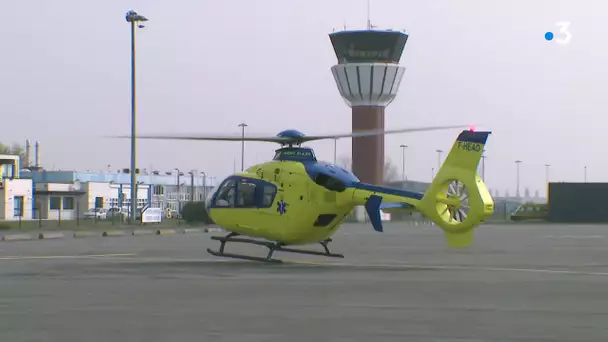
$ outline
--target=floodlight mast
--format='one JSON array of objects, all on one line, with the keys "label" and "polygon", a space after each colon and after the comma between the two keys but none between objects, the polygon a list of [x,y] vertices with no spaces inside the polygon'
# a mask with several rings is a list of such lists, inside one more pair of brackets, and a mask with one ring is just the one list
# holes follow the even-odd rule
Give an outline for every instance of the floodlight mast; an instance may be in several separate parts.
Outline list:
[{"label": "floodlight mast", "polygon": [[142,28],[145,26],[141,23],[148,21],[148,19],[134,11],[131,10],[127,12],[125,19],[130,23],[131,30],[131,131],[130,172],[131,176],[130,183],[130,205],[129,222],[134,222],[136,218],[137,202],[137,185],[136,152],[136,68],[136,49],[135,38],[136,28]]}]

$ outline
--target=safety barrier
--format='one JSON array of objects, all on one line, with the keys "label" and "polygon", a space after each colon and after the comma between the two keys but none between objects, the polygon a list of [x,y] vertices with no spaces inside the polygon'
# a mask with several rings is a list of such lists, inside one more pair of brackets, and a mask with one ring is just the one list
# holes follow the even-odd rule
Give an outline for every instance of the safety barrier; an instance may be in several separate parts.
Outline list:
[{"label": "safety barrier", "polygon": [[174,229],[160,229],[156,231],[156,235],[170,235],[175,234],[178,232]]},{"label": "safety barrier", "polygon": [[38,239],[38,236],[34,234],[7,234],[9,235],[5,235],[2,237],[2,241],[19,241],[34,240]]},{"label": "safety barrier", "polygon": [[152,235],[156,233],[156,231],[148,229],[135,229],[137,230],[133,230],[132,234],[133,236],[148,235]]},{"label": "safety barrier", "polygon": [[38,239],[60,239],[65,237],[64,233],[60,232],[44,232],[38,234]]}]

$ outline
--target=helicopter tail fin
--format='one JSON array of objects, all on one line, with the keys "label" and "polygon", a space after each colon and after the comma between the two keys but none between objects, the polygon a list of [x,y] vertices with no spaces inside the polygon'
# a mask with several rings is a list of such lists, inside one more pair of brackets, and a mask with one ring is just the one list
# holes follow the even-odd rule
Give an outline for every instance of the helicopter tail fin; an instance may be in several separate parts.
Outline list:
[{"label": "helicopter tail fin", "polygon": [[418,204],[417,209],[430,219],[445,232],[447,241],[451,247],[465,247],[471,245],[473,238],[473,230],[484,221],[486,217],[492,214],[494,209],[494,202],[485,185],[477,173],[477,168],[481,159],[487,139],[491,132],[466,130],[461,132],[433,181]]}]

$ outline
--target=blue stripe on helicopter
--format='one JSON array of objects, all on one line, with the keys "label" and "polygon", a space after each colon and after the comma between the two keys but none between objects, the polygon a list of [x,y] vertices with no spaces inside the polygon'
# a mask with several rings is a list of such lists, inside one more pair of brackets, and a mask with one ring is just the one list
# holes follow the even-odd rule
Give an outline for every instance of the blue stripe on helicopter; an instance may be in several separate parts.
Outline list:
[{"label": "blue stripe on helicopter", "polygon": [[457,141],[464,142],[469,142],[474,143],[485,144],[487,141],[488,137],[491,132],[489,131],[478,131],[480,132],[475,131],[465,130],[460,133],[457,139]]},{"label": "blue stripe on helicopter", "polygon": [[395,202],[391,203],[383,203],[380,205],[380,209],[410,209],[414,208],[411,204],[403,202]]},{"label": "blue stripe on helicopter", "polygon": [[424,194],[416,192],[400,189],[386,187],[363,183],[359,183],[351,185],[355,188],[363,190],[366,190],[379,193],[399,196],[411,198],[419,200],[423,198]]}]

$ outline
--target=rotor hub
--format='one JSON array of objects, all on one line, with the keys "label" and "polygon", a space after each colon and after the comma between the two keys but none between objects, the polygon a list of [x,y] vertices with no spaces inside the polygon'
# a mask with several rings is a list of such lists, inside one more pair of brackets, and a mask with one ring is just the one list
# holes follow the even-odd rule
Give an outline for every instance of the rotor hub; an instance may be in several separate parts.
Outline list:
[{"label": "rotor hub", "polygon": [[300,131],[293,129],[290,129],[279,132],[276,136],[280,138],[287,139],[282,142],[281,141],[281,146],[285,146],[292,147],[295,145],[300,146],[303,141],[305,134]]}]

